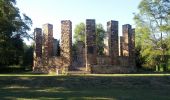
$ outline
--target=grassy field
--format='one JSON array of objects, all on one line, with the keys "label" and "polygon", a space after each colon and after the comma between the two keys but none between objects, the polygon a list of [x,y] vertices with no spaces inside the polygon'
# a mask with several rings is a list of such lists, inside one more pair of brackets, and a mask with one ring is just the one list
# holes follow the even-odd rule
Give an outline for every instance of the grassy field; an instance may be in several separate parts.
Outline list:
[{"label": "grassy field", "polygon": [[0,100],[24,100],[40,100],[38,99],[45,100],[55,100],[59,99],[63,100],[97,100],[95,99],[104,100],[170,100],[170,75],[168,74],[120,74],[98,75],[66,76],[41,75],[29,74],[24,74],[20,75],[16,74],[0,74]]}]

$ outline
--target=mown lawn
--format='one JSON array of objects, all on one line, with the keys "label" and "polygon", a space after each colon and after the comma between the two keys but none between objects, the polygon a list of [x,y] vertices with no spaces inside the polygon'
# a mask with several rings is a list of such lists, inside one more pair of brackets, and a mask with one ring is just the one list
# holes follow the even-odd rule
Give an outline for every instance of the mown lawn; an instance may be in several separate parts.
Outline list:
[{"label": "mown lawn", "polygon": [[170,100],[170,75],[168,74],[128,74],[98,75],[66,76],[61,76],[39,75],[35,75],[25,74],[21,75],[13,74],[0,74],[0,100],[16,100],[16,99],[20,100],[24,99],[25,100],[35,100],[39,99],[44,100],[54,100],[59,99],[64,100],[62,99],[69,100],[97,100],[95,99],[104,100]]}]

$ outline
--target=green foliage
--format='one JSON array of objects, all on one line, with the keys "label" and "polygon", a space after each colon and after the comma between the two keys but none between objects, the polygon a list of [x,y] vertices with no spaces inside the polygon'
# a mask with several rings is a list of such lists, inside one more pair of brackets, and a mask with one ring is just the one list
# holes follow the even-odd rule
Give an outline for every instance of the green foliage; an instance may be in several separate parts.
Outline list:
[{"label": "green foliage", "polygon": [[28,45],[24,44],[24,48],[23,61],[22,65],[25,66],[31,66],[32,68],[33,64],[33,46],[32,45],[30,46],[26,46]]},{"label": "green foliage", "polygon": [[19,9],[14,5],[16,5],[16,1],[14,0],[0,0],[0,65],[5,65],[20,64],[22,59],[23,49],[23,42],[22,38],[24,37],[29,38],[30,36],[27,31],[30,30],[30,26],[32,25],[32,22],[30,18],[24,14],[20,14]]},{"label": "green foliage", "polygon": [[81,23],[77,24],[74,30],[75,35],[74,33],[75,44],[77,41],[83,41],[85,44],[85,25],[82,21]]},{"label": "green foliage", "polygon": [[141,46],[138,45],[135,49],[136,53],[135,51],[136,59],[135,60],[137,68],[140,69],[138,68],[142,68],[142,64],[146,63],[145,62],[145,58],[141,55],[140,51],[141,53]]},{"label": "green foliage", "polygon": [[[96,36],[97,50],[98,55],[102,55],[103,53],[104,47],[104,43],[105,31],[102,24],[97,24],[96,27]],[[85,43],[85,24],[81,22],[80,24],[76,25],[74,32],[75,32],[74,36],[75,44],[79,41],[81,41]]]},{"label": "green foliage", "polygon": [[102,24],[97,24],[96,27],[96,35],[97,39],[96,37],[97,51],[98,55],[103,55],[104,47],[104,43],[105,31]]},{"label": "green foliage", "polygon": [[168,39],[168,38],[170,34],[169,25],[170,27],[170,1],[168,0],[142,0],[138,7],[139,11],[139,13],[134,15],[136,16],[134,18],[136,25],[136,47],[140,47],[140,55],[142,59],[144,58],[143,66],[153,69],[155,69],[156,66],[160,66],[162,63],[166,63],[164,56],[164,55],[168,55],[170,50],[169,45],[170,39]]}]

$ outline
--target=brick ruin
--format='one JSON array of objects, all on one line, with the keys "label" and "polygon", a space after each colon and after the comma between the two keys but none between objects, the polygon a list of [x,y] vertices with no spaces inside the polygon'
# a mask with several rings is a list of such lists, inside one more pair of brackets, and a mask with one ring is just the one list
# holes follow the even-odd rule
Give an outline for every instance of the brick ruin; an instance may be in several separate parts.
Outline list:
[{"label": "brick ruin", "polygon": [[104,50],[104,55],[101,56],[97,55],[96,36],[96,27],[95,20],[93,19],[87,19],[86,21],[85,36],[85,45],[84,43],[80,41],[77,43],[78,49],[77,51],[78,55],[77,61],[73,60],[72,49],[72,22],[69,20],[65,20],[61,21],[61,35],[60,52],[60,56],[56,56],[57,52],[57,46],[59,43],[59,41],[53,38],[53,25],[49,24],[47,24],[43,25],[43,29],[37,27],[34,31],[35,42],[34,57],[34,63],[33,70],[34,72],[43,73],[49,73],[59,71],[62,73],[67,72],[73,70],[77,68],[81,68],[85,71],[91,73],[126,73],[135,72],[136,68],[135,65],[135,29],[132,29],[131,25],[127,24],[126,24],[122,26],[122,30],[123,36],[120,36],[120,40],[119,42],[118,27],[118,21],[116,21],[112,20],[107,22],[107,29],[106,36],[104,40],[105,45]]}]

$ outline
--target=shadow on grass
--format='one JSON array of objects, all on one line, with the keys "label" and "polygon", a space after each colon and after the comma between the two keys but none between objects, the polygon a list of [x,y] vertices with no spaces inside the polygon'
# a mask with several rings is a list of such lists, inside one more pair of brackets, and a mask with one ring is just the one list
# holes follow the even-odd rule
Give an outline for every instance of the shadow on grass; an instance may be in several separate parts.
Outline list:
[{"label": "shadow on grass", "polygon": [[144,100],[142,99],[149,100],[166,100],[170,99],[169,95],[170,87],[170,77],[166,76],[158,77],[118,77],[86,76],[44,76],[40,77],[36,76],[31,77],[23,76],[16,76],[12,77],[8,76],[1,76],[0,79],[0,98],[8,100],[9,99],[42,99],[46,100],[49,99],[53,99],[80,100],[93,99],[112,100]]}]

